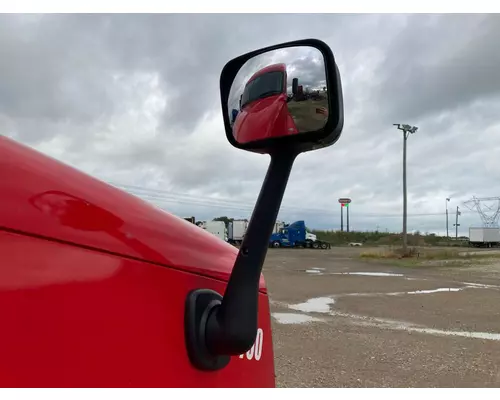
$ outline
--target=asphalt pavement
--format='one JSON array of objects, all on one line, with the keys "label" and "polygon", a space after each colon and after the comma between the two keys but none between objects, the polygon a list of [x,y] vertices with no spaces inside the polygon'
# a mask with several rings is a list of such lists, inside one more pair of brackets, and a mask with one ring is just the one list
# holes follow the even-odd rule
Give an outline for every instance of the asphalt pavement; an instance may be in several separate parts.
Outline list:
[{"label": "asphalt pavement", "polygon": [[305,250],[269,249],[264,271],[271,302],[276,377],[278,387],[500,387],[500,265],[496,263],[447,267],[399,267],[363,261],[357,255],[361,250],[332,248],[331,250]]}]

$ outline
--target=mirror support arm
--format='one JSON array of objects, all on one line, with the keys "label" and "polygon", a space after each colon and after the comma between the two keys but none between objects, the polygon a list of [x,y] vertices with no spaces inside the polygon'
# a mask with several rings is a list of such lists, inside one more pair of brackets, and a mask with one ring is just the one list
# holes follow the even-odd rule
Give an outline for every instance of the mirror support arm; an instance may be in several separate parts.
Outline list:
[{"label": "mirror support arm", "polygon": [[271,161],[244,239],[240,249],[220,307],[215,310],[208,322],[207,340],[209,349],[218,354],[239,355],[250,349],[255,340],[257,329],[259,284],[263,265],[269,245],[269,239],[272,233],[296,154],[291,152],[283,151],[271,156]]},{"label": "mirror support arm", "polygon": [[195,290],[189,294],[186,304],[185,326],[188,353],[192,363],[200,369],[213,370],[223,368],[230,361],[230,356],[243,354],[251,348],[256,338],[258,318],[259,284],[263,265],[269,244],[269,239],[272,233],[294,161],[298,153],[293,149],[282,149],[271,155],[271,161],[246,233],[223,297],[215,292],[205,289]]}]

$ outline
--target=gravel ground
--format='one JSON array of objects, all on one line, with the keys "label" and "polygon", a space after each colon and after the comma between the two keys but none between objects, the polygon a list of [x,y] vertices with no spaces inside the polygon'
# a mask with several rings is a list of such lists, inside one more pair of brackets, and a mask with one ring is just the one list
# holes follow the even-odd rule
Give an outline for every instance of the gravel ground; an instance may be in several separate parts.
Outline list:
[{"label": "gravel ground", "polygon": [[496,264],[484,264],[460,267],[440,268],[396,267],[377,263],[361,261],[357,256],[359,249],[337,248],[329,250],[301,250],[269,249],[264,272],[271,300],[277,387],[500,387],[500,266]]}]

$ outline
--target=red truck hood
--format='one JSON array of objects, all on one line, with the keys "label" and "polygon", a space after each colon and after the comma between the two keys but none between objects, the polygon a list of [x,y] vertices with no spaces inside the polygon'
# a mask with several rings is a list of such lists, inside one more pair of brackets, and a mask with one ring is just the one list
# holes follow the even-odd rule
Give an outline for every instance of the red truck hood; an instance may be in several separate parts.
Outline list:
[{"label": "red truck hood", "polygon": [[[170,214],[140,199],[5,137],[0,137],[0,228],[41,237],[149,262],[210,277],[228,282],[237,253],[237,249],[191,223]],[[265,281],[261,275],[260,290],[266,292]]]},{"label": "red truck hood", "polygon": [[[253,140],[298,133],[292,118],[288,112],[286,100],[286,95],[280,94],[257,100],[245,106],[238,115],[234,124],[235,136],[238,142],[243,143],[254,141]],[[282,113],[286,113],[286,132],[284,132],[278,118],[283,117]]]}]

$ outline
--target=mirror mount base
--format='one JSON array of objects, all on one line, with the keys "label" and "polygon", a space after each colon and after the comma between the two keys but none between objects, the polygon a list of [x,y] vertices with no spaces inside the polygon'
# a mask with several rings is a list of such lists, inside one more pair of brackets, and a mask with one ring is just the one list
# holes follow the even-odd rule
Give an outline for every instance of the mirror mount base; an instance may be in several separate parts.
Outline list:
[{"label": "mirror mount base", "polygon": [[185,340],[189,358],[193,366],[200,370],[207,371],[215,371],[223,368],[230,363],[230,356],[226,355],[215,355],[210,352],[207,346],[206,340],[207,334],[206,330],[211,313],[221,304],[222,296],[217,292],[207,289],[198,289],[190,292],[186,298],[185,309]]}]

